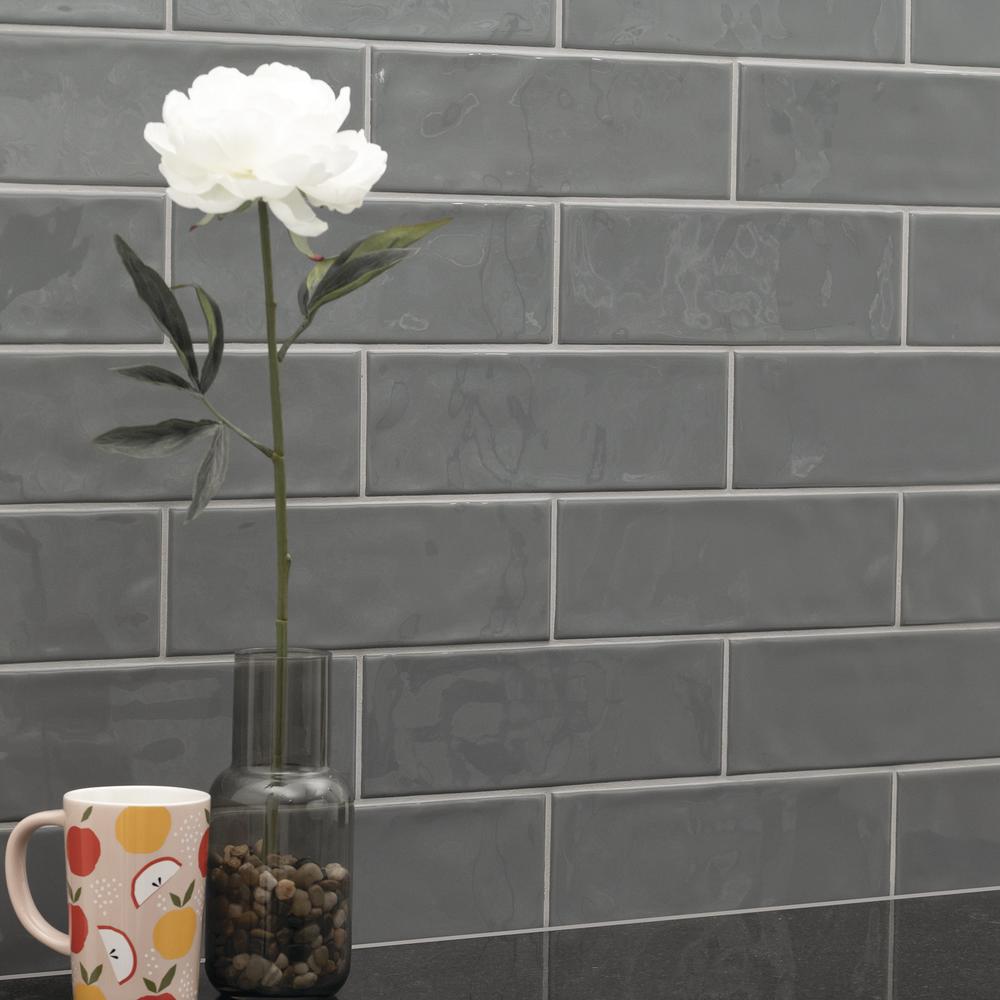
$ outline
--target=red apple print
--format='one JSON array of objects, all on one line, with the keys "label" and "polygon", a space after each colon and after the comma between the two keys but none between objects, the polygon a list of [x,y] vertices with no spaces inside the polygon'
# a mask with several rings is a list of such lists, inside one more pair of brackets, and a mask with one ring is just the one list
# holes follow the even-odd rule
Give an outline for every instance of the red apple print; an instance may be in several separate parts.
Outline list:
[{"label": "red apple print", "polygon": [[198,852],[198,861],[201,874],[203,877],[207,876],[208,864],[209,830],[207,827],[201,839]]},{"label": "red apple print", "polygon": [[101,855],[100,841],[94,831],[80,826],[74,826],[67,829],[66,840],[66,847],[67,861],[71,872],[78,876],[87,876],[94,870]]},{"label": "red apple print", "polygon": [[88,922],[82,909],[78,906],[70,904],[69,909],[70,945],[72,954],[79,954],[83,948],[88,934]]}]

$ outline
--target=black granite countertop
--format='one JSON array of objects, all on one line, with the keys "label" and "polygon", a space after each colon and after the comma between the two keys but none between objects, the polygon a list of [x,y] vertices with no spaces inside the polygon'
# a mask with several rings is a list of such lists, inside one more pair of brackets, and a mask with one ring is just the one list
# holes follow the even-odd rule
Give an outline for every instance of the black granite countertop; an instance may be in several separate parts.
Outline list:
[{"label": "black granite countertop", "polygon": [[[350,980],[338,996],[343,1000],[645,1000],[961,1000],[996,1000],[1000,995],[1000,893],[972,893],[933,897],[706,917],[393,946],[355,949]],[[71,996],[68,975],[0,980],[1,1000],[62,1000]],[[217,995],[205,979],[201,995],[206,998]]]}]

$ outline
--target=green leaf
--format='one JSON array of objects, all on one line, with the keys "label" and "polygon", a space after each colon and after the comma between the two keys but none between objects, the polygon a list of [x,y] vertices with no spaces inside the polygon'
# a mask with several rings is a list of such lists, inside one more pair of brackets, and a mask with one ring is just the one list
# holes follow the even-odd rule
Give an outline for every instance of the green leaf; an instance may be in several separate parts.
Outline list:
[{"label": "green leaf", "polygon": [[414,225],[393,227],[376,233],[355,244],[337,258],[344,260],[360,255],[388,249],[409,247],[430,233],[452,221],[449,216]]},{"label": "green leaf", "polygon": [[217,218],[217,215],[213,213],[209,213],[204,215],[189,227],[189,232],[205,226],[209,224]]},{"label": "green leaf", "polygon": [[156,984],[153,980],[143,977],[143,982],[147,990],[148,990],[152,993],[158,992]]},{"label": "green leaf", "polygon": [[173,293],[155,270],[144,263],[121,237],[116,235],[114,239],[117,250],[132,280],[139,297],[149,308],[158,324],[173,345],[185,369],[194,381],[198,380],[198,368],[186,319]]},{"label": "green leaf", "polygon": [[81,963],[80,967],[81,977],[85,984],[89,984],[89,974],[85,966]]},{"label": "green leaf", "polygon": [[88,981],[88,984],[93,984],[98,981],[103,970],[103,965],[99,964],[92,972]]},{"label": "green leaf", "polygon": [[159,366],[147,364],[111,369],[115,372],[124,376],[155,385],[172,387],[192,392],[193,387],[181,376],[169,370]]},{"label": "green leaf", "polygon": [[78,902],[81,897],[82,891],[82,886],[77,888],[73,896],[72,900],[74,903]]},{"label": "green leaf", "polygon": [[215,420],[202,420],[194,421],[178,418],[172,418],[153,425],[148,425],[121,427],[108,431],[94,439],[97,445],[109,451],[134,457],[151,458],[168,455],[189,443],[200,434],[218,425]]},{"label": "green leaf", "polygon": [[199,285],[194,285],[199,304],[206,322],[208,346],[208,353],[203,365],[199,382],[202,394],[207,392],[217,376],[222,359],[224,347],[224,333],[221,309],[212,297]]},{"label": "green leaf", "polygon": [[313,316],[319,308],[346,295],[371,281],[418,251],[414,248],[397,248],[377,251],[353,256],[343,263],[331,266],[316,284],[307,306],[307,317]]},{"label": "green leaf", "polygon": [[188,508],[186,522],[194,520],[218,493],[224,483],[228,467],[229,456],[228,437],[227,430],[221,425],[217,425],[207,452],[196,474],[192,500]]},{"label": "green leaf", "polygon": [[171,893],[170,898],[173,903],[175,907],[181,907],[182,905],[180,898],[177,894]]},{"label": "green leaf", "polygon": [[306,238],[289,230],[289,234],[295,247],[300,253],[314,261],[320,261],[324,259],[322,254],[318,254],[311,246]]},{"label": "green leaf", "polygon": [[207,824],[210,824],[210,813],[209,809],[206,808],[204,811],[205,819]]},{"label": "green leaf", "polygon": [[183,904],[187,904],[190,900],[192,896],[194,889],[195,884],[193,880],[189,886],[184,896],[183,900]]},{"label": "green leaf", "polygon": [[154,992],[161,992],[169,986],[173,980],[176,972],[176,965],[174,965],[166,972],[159,985],[159,989]]},{"label": "green leaf", "polygon": [[92,813],[93,807],[89,805],[82,815],[81,821],[87,821]]}]

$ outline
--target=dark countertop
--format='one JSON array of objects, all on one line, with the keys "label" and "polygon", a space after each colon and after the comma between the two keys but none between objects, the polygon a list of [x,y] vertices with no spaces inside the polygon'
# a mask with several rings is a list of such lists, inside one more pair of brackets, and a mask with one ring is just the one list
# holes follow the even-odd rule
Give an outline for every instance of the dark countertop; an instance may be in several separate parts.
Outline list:
[{"label": "dark countertop", "polygon": [[[874,1000],[995,1000],[1000,996],[1000,893],[971,893],[926,898],[773,911],[407,945],[355,949],[351,979],[338,996],[343,1000],[560,1000]],[[66,975],[0,981],[1,1000],[64,1000],[71,995]],[[201,996],[217,995],[205,980]]]}]

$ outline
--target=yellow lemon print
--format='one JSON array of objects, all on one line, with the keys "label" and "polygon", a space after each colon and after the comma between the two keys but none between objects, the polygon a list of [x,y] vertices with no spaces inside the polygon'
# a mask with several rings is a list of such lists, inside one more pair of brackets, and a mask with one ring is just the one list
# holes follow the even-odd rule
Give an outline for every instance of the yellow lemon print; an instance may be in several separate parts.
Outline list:
[{"label": "yellow lemon print", "polygon": [[81,983],[77,983],[74,989],[74,1000],[105,1000],[105,996],[102,991],[98,986]]},{"label": "yellow lemon print", "polygon": [[116,818],[115,831],[118,841],[128,853],[147,854],[157,850],[162,846],[170,830],[171,818],[169,810],[163,807],[128,806]]},{"label": "yellow lemon print", "polygon": [[190,950],[194,939],[197,923],[195,912],[186,905],[191,899],[196,885],[192,880],[182,899],[179,895],[171,893],[169,897],[176,908],[166,914],[157,921],[153,933],[153,945],[163,958],[170,959],[179,959]]}]

